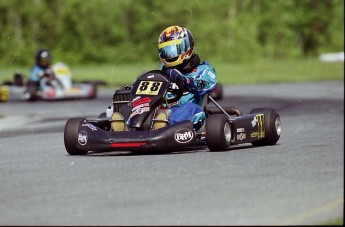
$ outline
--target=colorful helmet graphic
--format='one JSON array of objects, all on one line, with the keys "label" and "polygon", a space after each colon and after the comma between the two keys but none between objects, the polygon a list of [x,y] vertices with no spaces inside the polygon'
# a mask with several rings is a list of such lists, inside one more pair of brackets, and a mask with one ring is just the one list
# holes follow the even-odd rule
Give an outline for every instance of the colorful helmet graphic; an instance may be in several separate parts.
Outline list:
[{"label": "colorful helmet graphic", "polygon": [[177,66],[190,59],[194,54],[194,39],[192,34],[187,28],[179,26],[171,26],[162,31],[158,39],[158,44],[159,56],[163,64],[167,67],[173,67]]}]

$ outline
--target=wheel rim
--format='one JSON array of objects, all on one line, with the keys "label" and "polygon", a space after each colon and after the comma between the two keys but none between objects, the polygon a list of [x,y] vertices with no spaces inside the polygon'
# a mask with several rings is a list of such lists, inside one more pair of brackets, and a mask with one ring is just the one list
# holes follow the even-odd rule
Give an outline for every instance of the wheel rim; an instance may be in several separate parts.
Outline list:
[{"label": "wheel rim", "polygon": [[231,138],[231,128],[229,123],[227,121],[226,124],[224,126],[224,134],[226,141],[226,142],[230,142]]},{"label": "wheel rim", "polygon": [[281,132],[281,122],[280,117],[277,117],[275,121],[275,128],[278,136],[280,136]]}]

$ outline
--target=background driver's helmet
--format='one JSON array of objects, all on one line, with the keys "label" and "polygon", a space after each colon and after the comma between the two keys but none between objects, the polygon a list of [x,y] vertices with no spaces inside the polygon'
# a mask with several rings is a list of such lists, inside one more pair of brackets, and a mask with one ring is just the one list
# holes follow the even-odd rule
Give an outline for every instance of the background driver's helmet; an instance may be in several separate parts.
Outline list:
[{"label": "background driver's helmet", "polygon": [[41,67],[44,68],[46,68],[51,64],[52,56],[49,50],[45,49],[40,49],[42,50],[38,50],[36,54],[36,64]]},{"label": "background driver's helmet", "polygon": [[158,43],[159,57],[163,64],[167,67],[173,67],[181,65],[184,61],[188,61],[194,54],[194,39],[192,34],[187,28],[179,26],[171,26],[162,31],[158,39]]}]

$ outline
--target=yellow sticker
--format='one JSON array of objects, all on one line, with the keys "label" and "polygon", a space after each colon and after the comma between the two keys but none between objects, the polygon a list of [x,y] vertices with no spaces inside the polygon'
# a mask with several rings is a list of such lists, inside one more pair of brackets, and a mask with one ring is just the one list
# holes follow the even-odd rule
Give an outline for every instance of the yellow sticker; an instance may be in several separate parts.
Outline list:
[{"label": "yellow sticker", "polygon": [[137,95],[156,95],[158,94],[160,89],[163,82],[151,81],[141,81],[136,92]]},{"label": "yellow sticker", "polygon": [[8,101],[9,99],[9,90],[8,86],[1,86],[0,91],[0,101]]},{"label": "yellow sticker", "polygon": [[76,87],[73,87],[68,90],[68,91],[72,93],[76,93],[80,92],[81,89]]},{"label": "yellow sticker", "polygon": [[63,66],[57,66],[59,67],[55,67],[54,70],[57,75],[62,76],[69,76],[71,74],[68,68]]},{"label": "yellow sticker", "polygon": [[264,118],[264,114],[258,114],[260,115],[256,115],[256,120],[258,124],[258,137],[260,138],[264,138],[265,136],[265,131],[264,124],[265,120]]}]

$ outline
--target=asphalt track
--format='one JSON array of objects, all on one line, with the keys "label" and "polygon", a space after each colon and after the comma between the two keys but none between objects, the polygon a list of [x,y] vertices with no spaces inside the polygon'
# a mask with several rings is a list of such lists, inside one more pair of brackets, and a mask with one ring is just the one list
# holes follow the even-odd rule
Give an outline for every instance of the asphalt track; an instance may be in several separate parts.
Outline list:
[{"label": "asphalt track", "polygon": [[282,135],[276,146],[254,148],[249,145],[235,146],[227,152],[210,153],[206,149],[194,149],[168,154],[132,154],[124,152],[118,153],[92,154],[85,156],[69,156],[65,150],[63,139],[63,129],[68,118],[79,116],[98,116],[111,102],[112,90],[101,90],[97,100],[71,100],[67,101],[27,103],[23,102],[0,103],[0,225],[313,225],[343,217],[344,205],[344,81],[265,85],[232,86],[224,88],[225,97],[221,105],[236,106],[246,113],[257,107],[274,107],[279,113],[282,120]]}]

